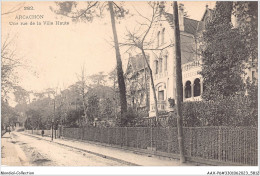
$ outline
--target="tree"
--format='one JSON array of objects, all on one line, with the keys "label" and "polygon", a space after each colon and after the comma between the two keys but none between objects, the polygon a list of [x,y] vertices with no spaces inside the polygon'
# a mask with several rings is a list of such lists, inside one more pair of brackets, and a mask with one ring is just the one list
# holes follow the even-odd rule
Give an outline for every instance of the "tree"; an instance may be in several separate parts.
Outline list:
[{"label": "tree", "polygon": [[114,109],[116,102],[116,101],[114,98],[114,93],[115,93],[111,87],[101,85],[97,85],[94,87],[89,89],[86,95],[87,103],[87,115],[91,123],[96,119],[94,118],[96,118],[103,121],[113,120],[117,120],[114,118],[116,115]]},{"label": "tree", "polygon": [[104,79],[108,76],[106,75],[102,72],[97,73],[99,74],[94,74],[90,76],[89,75],[89,79],[95,84],[93,85],[105,85],[106,81],[106,79]]},{"label": "tree", "polygon": [[[27,118],[26,123],[29,123],[25,126],[29,125],[27,126],[31,129],[37,129],[35,128],[39,129],[40,128],[41,120],[41,115],[39,111],[38,110],[30,109],[25,113],[27,114]],[[27,122],[29,121],[30,123]]]},{"label": "tree", "polygon": [[14,96],[15,96],[15,100],[17,103],[22,105],[27,104],[31,101],[28,100],[30,99],[29,95],[30,96],[28,91],[27,91],[23,88],[20,86],[15,86],[14,89],[15,89]]},{"label": "tree", "polygon": [[254,62],[258,62],[256,58],[258,57],[258,3],[255,1],[238,1],[233,3],[233,13],[237,19],[238,27],[242,36],[243,44],[244,42],[247,50],[248,50],[249,54],[248,60],[250,59]]},{"label": "tree", "polygon": [[89,120],[89,121],[93,122],[96,117],[97,119],[100,115],[99,108],[99,99],[97,95],[95,94],[91,94],[88,98],[87,102],[88,104],[87,112],[86,112],[88,116]]},{"label": "tree", "polygon": [[212,20],[206,25],[206,29],[202,37],[203,38],[202,61],[203,62],[201,74],[204,80],[205,89],[203,93],[203,98],[206,100],[213,100],[220,96],[221,97],[227,97],[238,93],[243,90],[244,86],[243,81],[241,77],[244,69],[243,64],[247,54],[244,44],[242,40],[242,37],[237,29],[232,28],[231,22],[232,2],[221,2],[216,2],[216,8]]},{"label": "tree", "polygon": [[7,101],[9,97],[8,95],[12,90],[13,92],[14,88],[18,83],[18,76],[16,72],[16,69],[22,66],[21,57],[20,59],[17,55],[16,56],[17,52],[15,49],[14,50],[12,45],[13,43],[13,39],[10,39],[9,34],[3,41],[2,43],[1,50],[1,89],[2,87],[1,91],[2,95],[1,96],[4,101]]},{"label": "tree", "polygon": [[[87,2],[87,7],[83,9],[77,10],[74,13],[73,10],[77,9],[77,3],[79,2],[71,1],[67,1],[63,2],[59,2],[55,3],[59,6],[59,10],[53,10],[53,8],[51,8],[56,14],[60,14],[65,16],[70,17],[75,21],[92,21],[94,17],[102,17],[104,13],[102,13],[108,3],[108,7],[110,14],[112,27],[114,39],[115,48],[117,65],[117,71],[118,81],[120,96],[121,114],[121,118],[125,118],[124,117],[127,111],[126,92],[122,66],[122,62],[119,48],[117,35],[115,21],[115,15],[118,19],[119,18],[123,17],[129,12],[123,9],[123,7],[120,7],[114,3],[115,2],[110,1],[106,4],[107,3],[97,2]],[[96,7],[96,10],[100,13],[96,13],[94,7]],[[116,10],[113,10],[115,6]]]},{"label": "tree", "polygon": [[119,105],[118,101],[119,97],[118,99],[119,95],[117,94],[119,94],[117,81],[118,83],[117,78],[117,72],[116,68],[114,69],[109,73],[108,78],[111,82],[112,81],[113,88],[112,86],[113,94],[114,106],[113,106],[115,118],[117,119],[118,110],[117,112],[117,110]]},{"label": "tree", "polygon": [[81,125],[83,125],[83,123],[87,124],[88,126],[88,122],[89,118],[88,120],[87,115],[86,99],[87,85],[87,79],[85,71],[85,66],[83,65],[81,69],[81,73],[82,74],[78,75],[78,82],[76,83],[78,87],[77,87],[82,100],[83,110],[84,114],[82,115],[84,115],[84,119],[81,120]]},{"label": "tree", "polygon": [[125,83],[123,74],[122,63],[119,46],[118,40],[115,23],[114,11],[113,6],[113,2],[110,1],[108,2],[111,19],[112,28],[114,37],[114,41],[116,54],[117,67],[117,71],[119,90],[120,95],[121,113],[121,124],[119,125],[122,125],[122,119],[123,121],[126,117],[127,108],[126,93]]},{"label": "tree", "polygon": [[128,37],[126,42],[120,45],[123,46],[130,46],[130,50],[132,48],[138,48],[141,52],[149,71],[151,83],[153,94],[154,103],[155,103],[156,123],[158,122],[159,114],[158,112],[157,101],[156,93],[153,79],[153,75],[152,70],[149,63],[147,54],[145,53],[146,47],[149,47],[152,43],[154,41],[146,41],[148,34],[150,31],[154,23],[158,17],[159,8],[158,7],[157,3],[153,2],[150,2],[148,3],[152,10],[152,15],[150,19],[146,17],[145,17],[137,11],[138,14],[146,20],[149,22],[146,24],[140,24],[140,26],[145,26],[144,32],[141,33],[141,34],[135,31],[133,32],[128,31],[127,37]]},{"label": "tree", "polygon": [[3,129],[4,126],[14,125],[14,124],[17,120],[18,115],[17,114],[14,108],[10,106],[9,105],[8,103],[2,100],[1,103],[1,128]]}]

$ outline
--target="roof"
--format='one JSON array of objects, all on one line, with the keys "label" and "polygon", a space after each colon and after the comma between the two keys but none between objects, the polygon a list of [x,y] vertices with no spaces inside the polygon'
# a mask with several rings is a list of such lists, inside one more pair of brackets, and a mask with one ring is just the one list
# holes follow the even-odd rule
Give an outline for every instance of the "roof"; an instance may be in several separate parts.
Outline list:
[{"label": "roof", "polygon": [[143,57],[141,54],[137,54],[139,55],[129,57],[127,68],[126,73],[126,74],[131,70],[129,70],[131,66],[133,72],[137,72],[144,68],[144,66],[147,67],[147,66]]},{"label": "roof", "polygon": [[207,6],[206,9],[202,17],[201,21],[204,21],[206,16],[207,14],[208,16],[208,12],[210,16],[214,11],[213,9],[209,9]]},{"label": "roof", "polygon": [[[197,31],[197,28],[199,21],[185,17],[184,18],[184,32],[185,32],[195,35]],[[164,15],[166,19],[169,23],[172,28],[173,28],[174,24],[173,23],[173,14],[168,13],[164,12]]]}]

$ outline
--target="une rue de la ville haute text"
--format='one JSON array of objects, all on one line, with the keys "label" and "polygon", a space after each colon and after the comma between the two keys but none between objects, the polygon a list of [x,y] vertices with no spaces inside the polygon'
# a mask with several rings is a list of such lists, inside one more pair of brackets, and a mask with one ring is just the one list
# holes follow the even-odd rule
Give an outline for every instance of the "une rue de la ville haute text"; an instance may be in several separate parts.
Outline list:
[{"label": "une rue de la ville haute text", "polygon": [[[67,21],[51,21],[45,20],[47,21],[38,21],[32,22],[34,21],[28,22],[24,22],[26,21],[21,22],[21,25],[67,25],[71,24]],[[44,15],[16,15],[15,19],[18,20],[37,20],[44,19]],[[17,25],[20,23],[16,22],[9,22],[10,25]]]}]

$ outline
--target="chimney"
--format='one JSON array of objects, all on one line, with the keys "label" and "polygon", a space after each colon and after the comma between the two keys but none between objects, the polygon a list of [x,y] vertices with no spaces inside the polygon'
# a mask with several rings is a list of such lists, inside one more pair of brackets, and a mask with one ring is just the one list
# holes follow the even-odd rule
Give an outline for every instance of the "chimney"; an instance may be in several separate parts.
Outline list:
[{"label": "chimney", "polygon": [[159,9],[160,15],[163,13],[164,13],[165,9],[164,1],[160,1],[159,7],[160,11]]},{"label": "chimney", "polygon": [[181,3],[180,2],[178,12],[179,16],[178,14],[179,20],[179,25],[180,31],[184,31],[184,7],[182,6],[185,6]]}]

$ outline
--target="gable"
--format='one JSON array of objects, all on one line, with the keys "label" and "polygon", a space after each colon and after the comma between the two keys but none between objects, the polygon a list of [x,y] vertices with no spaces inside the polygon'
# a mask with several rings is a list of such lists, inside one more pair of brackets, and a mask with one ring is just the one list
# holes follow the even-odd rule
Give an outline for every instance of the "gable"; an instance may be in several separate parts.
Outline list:
[{"label": "gable", "polygon": [[[194,35],[196,34],[197,30],[197,28],[199,21],[185,17],[184,18],[184,32]],[[166,19],[172,28],[174,27],[173,20],[173,14],[167,13],[165,12],[163,13]]]},{"label": "gable", "polygon": [[[140,71],[140,70],[144,69],[144,65],[146,68],[147,66],[143,57],[141,54],[138,54],[138,55],[131,57],[129,57],[128,63],[126,71],[126,75],[127,74]],[[149,61],[149,56],[147,56],[148,58],[148,63]]]}]

